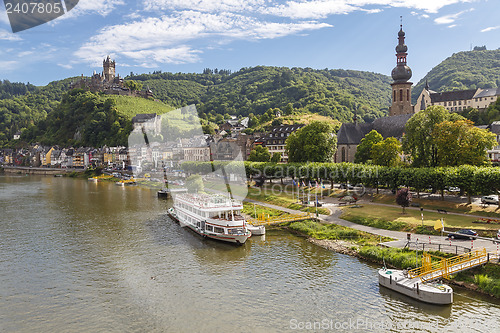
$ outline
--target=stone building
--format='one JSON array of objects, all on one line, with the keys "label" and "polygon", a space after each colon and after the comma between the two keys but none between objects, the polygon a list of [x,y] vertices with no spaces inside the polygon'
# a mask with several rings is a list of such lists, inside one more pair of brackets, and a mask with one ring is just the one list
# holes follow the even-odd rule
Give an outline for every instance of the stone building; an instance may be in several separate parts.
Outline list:
[{"label": "stone building", "polygon": [[282,125],[272,128],[268,133],[254,141],[254,146],[261,145],[268,148],[271,154],[277,153],[281,153],[281,162],[288,162],[288,157],[285,150],[286,144],[286,140],[290,134],[305,126],[301,124],[295,124],[293,125]]},{"label": "stone building", "polygon": [[419,96],[415,108],[416,112],[423,110],[432,105],[441,105],[449,111],[452,112],[459,112],[469,108],[474,108],[480,110],[485,110],[490,104],[495,103],[500,95],[500,88],[463,90],[444,92],[436,92],[430,89],[430,88],[427,82],[426,85]]},{"label": "stone building", "polygon": [[392,87],[392,104],[389,110],[389,116],[408,114],[414,114],[414,109],[411,103],[411,89],[412,83],[408,81],[411,78],[412,74],[411,68],[407,64],[407,52],[408,48],[405,44],[405,32],[402,30],[402,24],[400,30],[398,33],[398,40],[399,42],[396,48],[397,65],[392,71],[391,75],[394,81],[391,85]]},{"label": "stone building", "polygon": [[102,92],[106,94],[133,96],[147,98],[153,98],[153,92],[149,89],[142,91],[133,91],[124,86],[124,80],[116,72],[116,62],[108,56],[103,61],[103,71],[100,73],[94,72],[90,78],[85,78],[82,73],[80,80],[71,83],[70,89],[84,89],[93,92]]},{"label": "stone building", "polygon": [[354,162],[355,153],[360,142],[371,130],[375,130],[381,134],[384,138],[393,137],[401,140],[407,122],[415,112],[415,108],[411,103],[411,89],[412,83],[408,81],[412,77],[412,72],[406,61],[408,47],[404,44],[405,38],[405,33],[401,27],[397,37],[399,42],[396,48],[397,65],[392,72],[392,77],[394,81],[391,85],[392,87],[392,104],[389,111],[389,116],[377,119],[371,123],[358,123],[355,119],[354,123],[343,123],[337,134],[337,150],[334,157],[335,163],[348,162]]}]

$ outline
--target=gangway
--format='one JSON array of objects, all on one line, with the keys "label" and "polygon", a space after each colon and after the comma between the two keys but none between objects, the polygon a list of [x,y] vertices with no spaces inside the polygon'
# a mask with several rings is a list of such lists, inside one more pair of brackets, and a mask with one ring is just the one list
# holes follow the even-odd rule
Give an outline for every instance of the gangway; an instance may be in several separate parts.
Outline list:
[{"label": "gangway", "polygon": [[257,217],[259,218],[249,219],[248,218],[247,223],[255,226],[266,225],[277,224],[289,222],[293,222],[311,219],[315,219],[314,215],[308,212],[300,214],[288,214],[284,216],[272,217],[272,218],[267,215],[262,214]]},{"label": "gangway", "polygon": [[429,282],[437,279],[444,278],[449,279],[450,275],[482,265],[488,262],[489,258],[485,248],[481,250],[477,250],[466,253],[447,259],[438,257],[440,260],[433,262],[430,253],[423,253],[422,266],[408,271],[408,276],[411,278],[420,278],[422,282]]}]

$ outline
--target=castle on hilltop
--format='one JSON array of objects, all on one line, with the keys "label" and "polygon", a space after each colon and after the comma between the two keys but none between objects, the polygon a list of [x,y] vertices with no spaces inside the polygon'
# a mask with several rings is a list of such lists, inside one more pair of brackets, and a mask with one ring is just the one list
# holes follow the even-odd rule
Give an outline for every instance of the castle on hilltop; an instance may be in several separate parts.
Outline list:
[{"label": "castle on hilltop", "polygon": [[85,78],[82,73],[80,80],[71,83],[70,89],[84,89],[95,93],[100,92],[107,94],[131,96],[147,98],[154,97],[152,92],[149,88],[144,91],[133,91],[125,86],[123,78],[116,74],[115,66],[116,62],[110,59],[109,54],[103,61],[103,69],[102,73],[98,73],[94,70],[93,75],[89,78]]}]

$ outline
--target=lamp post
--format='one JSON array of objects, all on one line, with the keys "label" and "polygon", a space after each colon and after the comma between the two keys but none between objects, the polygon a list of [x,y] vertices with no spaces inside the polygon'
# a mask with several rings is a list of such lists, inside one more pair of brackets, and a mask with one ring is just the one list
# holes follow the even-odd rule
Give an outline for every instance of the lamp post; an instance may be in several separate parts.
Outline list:
[{"label": "lamp post", "polygon": [[420,207],[421,214],[422,224],[422,228],[424,225],[424,220],[423,211],[423,207]]}]

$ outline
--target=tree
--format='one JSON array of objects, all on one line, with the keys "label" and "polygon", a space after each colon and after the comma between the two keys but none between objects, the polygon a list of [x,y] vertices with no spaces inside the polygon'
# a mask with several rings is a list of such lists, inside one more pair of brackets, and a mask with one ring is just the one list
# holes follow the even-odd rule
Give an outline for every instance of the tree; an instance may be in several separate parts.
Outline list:
[{"label": "tree", "polygon": [[433,131],[432,135],[436,145],[437,149],[439,165],[444,166],[457,166],[465,164],[476,165],[481,165],[487,162],[487,156],[486,149],[492,149],[496,144],[496,136],[487,130],[480,129],[474,126],[472,121],[468,120],[458,120],[454,122],[450,121],[442,122],[436,125]]},{"label": "tree", "polygon": [[128,81],[124,81],[124,86],[132,91],[138,91],[142,90],[143,84],[140,82],[132,80],[126,80]]},{"label": "tree", "polygon": [[405,188],[398,190],[398,191],[396,195],[396,203],[401,206],[403,210],[402,213],[405,214],[405,208],[410,206],[410,204],[412,200],[412,196],[408,189],[409,188]]},{"label": "tree", "polygon": [[421,111],[413,115],[408,121],[405,128],[405,135],[403,139],[403,148],[404,152],[411,156],[412,165],[416,167],[434,167],[438,165],[438,156],[437,147],[432,136],[435,126],[440,123],[448,120],[452,121],[465,119],[463,117],[455,113],[449,113],[443,106],[430,106],[425,110]]},{"label": "tree", "polygon": [[270,161],[273,163],[279,163],[281,160],[281,153],[277,152],[278,153],[273,153],[273,154]]},{"label": "tree", "polygon": [[371,151],[371,156],[374,164],[378,165],[387,166],[396,166],[401,161],[400,156],[402,150],[401,143],[397,139],[393,137],[389,137],[384,140],[373,145]]},{"label": "tree", "polygon": [[313,121],[308,125],[290,134],[286,141],[286,150],[289,162],[332,162],[334,154],[336,150],[337,140],[333,126],[326,122],[318,121]]},{"label": "tree", "polygon": [[270,153],[268,148],[260,145],[258,145],[251,151],[249,156],[248,159],[249,161],[258,162],[269,162],[271,158],[271,153]]},{"label": "tree", "polygon": [[372,149],[373,145],[383,141],[383,137],[376,130],[372,130],[363,138],[357,148],[354,163],[365,163],[372,158]]},{"label": "tree", "polygon": [[195,193],[204,191],[204,186],[203,181],[201,176],[197,174],[189,176],[186,180],[186,186],[187,188],[190,193]]}]

